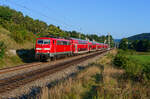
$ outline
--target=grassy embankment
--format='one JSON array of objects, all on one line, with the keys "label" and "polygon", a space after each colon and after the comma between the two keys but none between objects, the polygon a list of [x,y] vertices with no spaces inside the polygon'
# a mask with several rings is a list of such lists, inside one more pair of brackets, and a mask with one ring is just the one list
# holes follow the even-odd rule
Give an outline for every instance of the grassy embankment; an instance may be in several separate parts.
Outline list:
[{"label": "grassy embankment", "polygon": [[48,88],[44,88],[41,97],[43,99],[142,99],[140,98],[144,99],[150,97],[150,87],[148,82],[144,82],[136,81],[133,79],[128,78],[126,75],[128,75],[125,69],[121,68],[119,68],[113,65],[113,60],[116,54],[116,50],[113,51],[104,57],[99,59],[98,61],[92,64],[91,65],[91,66],[82,71],[74,78],[70,78],[70,79],[55,86],[49,89]]},{"label": "grassy embankment", "polygon": [[[29,41],[26,41],[26,42],[22,44],[16,43],[14,39],[12,39],[10,35],[11,35],[11,31],[10,33],[9,31],[5,29],[0,26],[0,43],[3,42],[5,47],[4,49],[5,51],[4,56],[3,54],[0,58],[0,68],[4,68],[5,67],[18,65],[26,63],[26,59],[24,59],[28,57],[22,54],[23,55],[19,55],[19,53],[20,52],[26,49],[27,52],[27,49],[30,53],[31,51],[29,50],[33,48],[33,43]],[[18,53],[16,53],[12,54],[14,53],[9,51],[12,50],[13,50],[18,52]],[[1,50],[1,46],[0,48]]]}]

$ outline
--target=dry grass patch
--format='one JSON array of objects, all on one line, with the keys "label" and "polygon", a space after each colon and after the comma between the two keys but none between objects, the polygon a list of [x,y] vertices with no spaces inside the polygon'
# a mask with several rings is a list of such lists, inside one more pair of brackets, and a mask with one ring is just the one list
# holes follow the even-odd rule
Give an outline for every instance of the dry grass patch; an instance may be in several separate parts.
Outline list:
[{"label": "dry grass patch", "polygon": [[[116,50],[114,50],[107,55],[96,62],[95,62],[93,66],[86,69],[79,73],[75,78],[71,78],[63,83],[58,84],[58,85],[51,88],[46,92],[43,93],[43,95],[47,92],[49,97],[48,99],[149,99],[150,95],[150,84],[145,85],[144,83],[134,82],[130,80],[126,79],[123,78],[124,72],[124,70],[116,68],[111,64],[113,57],[116,53]],[[47,98],[43,98],[41,99],[45,99]]]},{"label": "dry grass patch", "polygon": [[[46,96],[50,97],[47,99],[90,99],[96,95],[96,90],[94,89],[98,89],[99,85],[99,83],[103,82],[103,76],[102,78],[103,68],[104,68],[103,65],[111,62],[111,57],[110,59],[109,55],[104,56],[106,57],[100,58],[100,60],[95,62],[96,63],[91,64],[91,67],[89,67],[82,71],[74,78],[70,78],[62,83],[60,83],[57,85],[53,87],[48,90],[43,89],[42,98],[42,99],[46,99],[45,96]],[[113,51],[109,54],[115,53],[117,51]]]},{"label": "dry grass patch", "polygon": [[[81,72],[74,78],[70,78],[66,81],[57,85],[58,86],[55,86],[48,91],[49,97],[49,99],[82,99],[82,93],[83,93],[89,89],[83,86],[87,86],[86,84],[91,80],[93,80],[92,76],[95,75],[95,74],[100,72],[100,69],[98,67],[92,66],[94,67],[91,67]],[[44,91],[42,96],[46,96],[44,94],[46,93],[47,95],[46,91],[45,93]],[[42,99],[44,99],[43,97]]]}]

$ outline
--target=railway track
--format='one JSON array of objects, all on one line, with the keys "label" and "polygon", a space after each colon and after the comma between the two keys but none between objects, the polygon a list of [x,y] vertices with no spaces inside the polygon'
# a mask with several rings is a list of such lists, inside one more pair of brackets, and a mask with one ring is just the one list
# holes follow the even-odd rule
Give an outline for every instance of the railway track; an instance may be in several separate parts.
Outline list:
[{"label": "railway track", "polygon": [[[13,76],[6,78],[0,80],[0,94],[3,93],[7,92],[22,86],[33,81],[46,76],[54,73],[58,71],[62,71],[61,70],[66,68],[72,65],[77,64],[86,60],[90,58],[92,58],[105,52],[107,52],[107,50],[101,50],[103,51],[99,51],[94,53],[87,56],[85,56],[75,59],[60,63],[56,64],[46,67],[35,70],[28,72]],[[23,67],[22,68],[23,70]]]},{"label": "railway track", "polygon": [[2,74],[10,72],[19,70],[32,67],[43,64],[40,62],[36,62],[34,63],[25,64],[13,67],[11,67],[0,69],[0,74]]}]

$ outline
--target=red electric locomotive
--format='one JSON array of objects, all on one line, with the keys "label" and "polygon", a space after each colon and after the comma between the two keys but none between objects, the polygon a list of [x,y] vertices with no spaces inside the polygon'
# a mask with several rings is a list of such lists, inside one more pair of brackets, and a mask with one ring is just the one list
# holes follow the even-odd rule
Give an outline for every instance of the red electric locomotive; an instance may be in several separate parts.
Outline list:
[{"label": "red electric locomotive", "polygon": [[60,55],[68,55],[72,54],[72,45],[70,40],[62,39],[58,38],[46,37],[41,37],[40,39],[39,37],[36,41],[35,58],[40,60],[44,60],[50,58],[54,58]]}]

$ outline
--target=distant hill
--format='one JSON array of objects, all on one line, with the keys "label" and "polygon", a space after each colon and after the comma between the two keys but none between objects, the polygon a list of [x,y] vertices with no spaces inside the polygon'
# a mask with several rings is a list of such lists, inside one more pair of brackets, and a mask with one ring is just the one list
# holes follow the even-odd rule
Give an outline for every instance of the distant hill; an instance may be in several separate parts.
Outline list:
[{"label": "distant hill", "polygon": [[142,34],[138,34],[127,38],[129,40],[141,40],[146,39],[150,40],[150,33],[140,33]]}]

